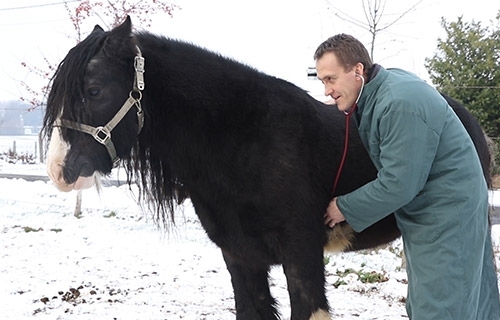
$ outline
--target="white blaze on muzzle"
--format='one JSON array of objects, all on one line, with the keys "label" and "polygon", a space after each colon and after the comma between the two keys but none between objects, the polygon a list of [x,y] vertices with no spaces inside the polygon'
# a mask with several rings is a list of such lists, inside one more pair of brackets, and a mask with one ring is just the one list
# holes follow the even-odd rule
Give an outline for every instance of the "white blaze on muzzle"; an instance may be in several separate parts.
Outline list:
[{"label": "white blaze on muzzle", "polygon": [[54,127],[52,133],[47,154],[47,172],[50,178],[57,188],[61,191],[67,192],[73,190],[85,189],[93,186],[95,181],[94,175],[87,177],[80,176],[73,184],[67,184],[64,179],[63,172],[64,164],[64,160],[68,152],[70,147],[68,143],[62,139],[62,134],[59,127]]}]

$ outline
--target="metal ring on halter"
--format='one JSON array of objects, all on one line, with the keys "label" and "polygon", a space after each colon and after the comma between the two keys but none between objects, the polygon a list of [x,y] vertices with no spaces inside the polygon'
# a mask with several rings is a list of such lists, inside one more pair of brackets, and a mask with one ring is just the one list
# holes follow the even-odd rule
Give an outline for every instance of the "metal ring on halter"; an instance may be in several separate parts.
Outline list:
[{"label": "metal ring on halter", "polygon": [[[140,91],[131,90],[129,93],[129,97],[130,97],[138,101],[140,101],[142,98],[142,92]],[[137,93],[138,95],[138,97],[134,97],[134,93]]]}]

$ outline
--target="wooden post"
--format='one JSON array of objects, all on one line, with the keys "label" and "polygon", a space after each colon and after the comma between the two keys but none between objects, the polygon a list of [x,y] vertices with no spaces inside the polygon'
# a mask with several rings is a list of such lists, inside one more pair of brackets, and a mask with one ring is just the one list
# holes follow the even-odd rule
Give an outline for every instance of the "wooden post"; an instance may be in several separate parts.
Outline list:
[{"label": "wooden post", "polygon": [[76,203],[74,211],[74,215],[76,218],[80,218],[82,213],[81,209],[82,197],[82,191],[81,189],[77,191],[76,199]]},{"label": "wooden post", "polygon": [[44,149],[43,142],[42,134],[41,131],[38,135],[38,139],[39,157],[39,161],[40,163],[44,163],[45,160],[44,157],[43,147]]}]

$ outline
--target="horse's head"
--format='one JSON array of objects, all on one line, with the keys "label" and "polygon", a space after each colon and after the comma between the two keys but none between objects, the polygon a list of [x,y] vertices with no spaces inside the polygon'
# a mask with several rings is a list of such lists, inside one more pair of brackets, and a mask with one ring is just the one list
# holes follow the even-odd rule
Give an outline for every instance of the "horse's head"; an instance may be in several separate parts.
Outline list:
[{"label": "horse's head", "polygon": [[122,24],[107,33],[97,25],[89,36],[70,51],[60,65],[54,76],[51,90],[48,97],[46,113],[44,119],[44,133],[50,140],[47,158],[48,175],[60,190],[67,191],[89,187],[93,184],[95,174],[109,174],[120,159],[129,158],[131,149],[137,140],[137,135],[142,127],[143,116],[140,104],[144,61],[132,35],[130,17]]}]

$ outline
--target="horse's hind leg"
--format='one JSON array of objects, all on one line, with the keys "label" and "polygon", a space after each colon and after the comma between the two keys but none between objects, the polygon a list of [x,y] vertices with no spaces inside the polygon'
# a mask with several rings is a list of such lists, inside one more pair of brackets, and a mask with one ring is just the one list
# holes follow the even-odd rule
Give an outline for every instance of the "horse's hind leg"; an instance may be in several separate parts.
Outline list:
[{"label": "horse's hind leg", "polygon": [[295,248],[292,253],[287,254],[287,262],[283,263],[283,268],[286,275],[291,307],[291,320],[330,320],[329,308],[325,293],[325,284],[323,254],[322,247],[316,248],[312,246],[308,248]]},{"label": "horse's hind leg", "polygon": [[237,315],[236,320],[275,320],[279,319],[277,310],[275,309],[276,302],[270,293],[268,278],[269,266],[260,268],[253,265],[251,266],[241,264],[232,259],[229,253],[223,251],[223,256],[230,274],[233,287]]}]

